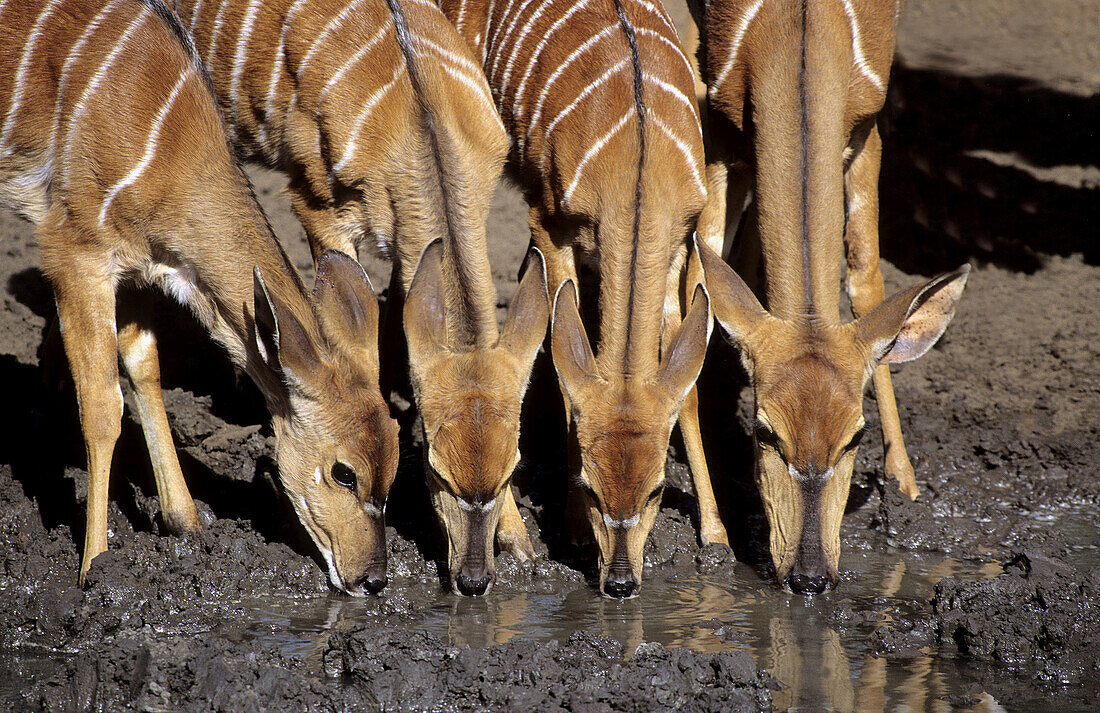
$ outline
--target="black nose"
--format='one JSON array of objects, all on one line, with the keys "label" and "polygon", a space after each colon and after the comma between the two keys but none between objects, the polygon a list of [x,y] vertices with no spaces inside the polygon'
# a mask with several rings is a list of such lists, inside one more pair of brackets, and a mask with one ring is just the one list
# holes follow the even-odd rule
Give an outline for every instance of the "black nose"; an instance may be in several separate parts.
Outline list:
[{"label": "black nose", "polygon": [[388,582],[387,578],[384,573],[374,573],[372,572],[365,575],[355,583],[355,586],[361,590],[371,594],[376,594],[382,590]]},{"label": "black nose", "polygon": [[787,581],[788,585],[793,592],[803,594],[819,594],[824,592],[828,585],[828,579],[824,576],[810,576],[798,574],[792,574]]},{"label": "black nose", "polygon": [[461,573],[456,577],[455,584],[459,592],[466,596],[479,596],[485,594],[492,581],[492,577],[487,574],[480,577],[473,577],[469,576],[464,573]]},{"label": "black nose", "polygon": [[613,574],[604,582],[604,593],[611,597],[622,599],[630,597],[636,593],[638,586],[632,574],[618,575]]}]

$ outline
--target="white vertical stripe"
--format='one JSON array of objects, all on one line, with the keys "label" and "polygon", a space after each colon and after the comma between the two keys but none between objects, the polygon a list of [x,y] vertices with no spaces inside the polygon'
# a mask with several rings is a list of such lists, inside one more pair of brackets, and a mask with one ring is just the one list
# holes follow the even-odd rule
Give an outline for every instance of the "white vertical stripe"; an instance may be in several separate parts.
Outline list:
[{"label": "white vertical stripe", "polygon": [[[252,33],[253,26],[261,0],[249,0],[245,15],[243,19],[243,28],[238,36],[231,77],[229,96],[230,100],[231,119],[235,124],[236,116],[237,95],[239,90],[241,77],[246,59],[247,45]],[[236,127],[232,130],[236,133]]]},{"label": "white vertical stripe", "polygon": [[488,7],[484,29],[476,38],[476,43],[481,47],[482,63],[484,65],[486,57],[486,52],[488,45],[488,35],[494,13],[495,0],[491,0]]},{"label": "white vertical stripe", "polygon": [[362,0],[351,0],[351,2],[326,24],[322,31],[314,41],[300,63],[295,69],[295,74],[301,76],[306,71],[309,64],[320,50],[324,41],[330,36],[333,31],[341,25],[352,13],[354,7],[359,4]]},{"label": "white vertical stripe", "polygon": [[15,77],[11,103],[0,131],[0,149],[8,153],[8,143],[15,124],[15,119],[21,107],[25,87],[26,77],[30,62],[42,33],[42,29],[57,7],[61,0],[52,0],[39,15],[31,29],[22,54]]},{"label": "white vertical stripe", "polygon": [[280,68],[284,66],[284,60],[286,40],[288,29],[307,0],[295,0],[284,18],[280,34],[280,38],[273,58],[272,67],[267,93],[265,99],[265,107],[264,120],[260,127],[259,139],[264,148],[271,151],[270,142],[269,126],[275,111],[274,105],[280,73]]},{"label": "white vertical stripe", "polygon": [[841,0],[851,28],[854,63],[863,75],[881,92],[885,91],[885,83],[881,77],[872,70],[867,63],[862,44],[861,35],[855,11],[850,0]]},{"label": "white vertical stripe", "polygon": [[546,99],[555,83],[565,70],[582,54],[599,41],[618,29],[620,25],[616,24],[606,28],[579,45],[573,51],[555,70],[547,80],[540,91],[526,131],[526,138],[530,137],[533,130],[540,120]]},{"label": "white vertical stripe", "polygon": [[177,81],[155,117],[149,132],[142,157],[126,176],[111,187],[107,192],[99,213],[99,224],[103,226],[109,208],[119,191],[135,182],[147,168],[155,155],[161,132],[165,120],[184,84],[191,74],[191,70],[188,65],[182,71]]},{"label": "white vertical stripe", "polygon": [[650,110],[646,119],[650,121],[668,137],[683,155],[696,187],[702,195],[706,195],[706,189],[703,183],[700,169],[701,157],[693,155],[687,143],[673,132],[660,118],[654,111]]},{"label": "white vertical stripe", "polygon": [[62,102],[67,88],[69,75],[72,67],[79,58],[83,49],[103,21],[105,17],[114,7],[118,0],[110,0],[91,21],[86,27],[83,33],[71,49],[63,65],[59,78],[57,96],[55,104],[53,121],[51,126],[50,153],[53,154],[56,147],[57,137],[60,126],[60,121]]},{"label": "white vertical stripe", "polygon": [[709,91],[712,96],[718,91],[736,62],[740,47],[748,28],[752,21],[763,5],[764,0],[756,0],[736,24],[728,50],[727,60],[719,72],[715,77]]},{"label": "white vertical stripe", "polygon": [[207,67],[212,73],[213,67],[213,60],[215,55],[218,37],[224,21],[224,13],[229,0],[220,0],[219,8],[215,16],[214,23],[205,61]]},{"label": "white vertical stripe", "polygon": [[580,181],[587,165],[596,154],[625,126],[627,122],[635,113],[635,109],[632,104],[618,122],[589,148],[576,168],[573,179],[563,194],[563,199],[566,205],[570,203],[572,195]]},{"label": "white vertical stripe", "polygon": [[671,49],[675,55],[681,59],[691,81],[694,82],[695,78],[695,72],[691,64],[688,60],[681,47],[662,34],[653,30],[646,28],[635,28],[635,35],[651,37],[661,42]]},{"label": "white vertical stripe", "polygon": [[[687,95],[677,87],[665,81],[656,75],[647,72],[642,75],[644,80],[650,82],[667,93],[673,96],[677,101],[685,106],[692,117],[697,117],[697,104],[694,100],[689,99]],[[702,138],[701,127],[699,133],[700,139]]]},{"label": "white vertical stripe", "polygon": [[203,6],[203,0],[197,0],[193,10],[189,25],[189,30],[193,34]]},{"label": "white vertical stripe", "polygon": [[371,38],[358,49],[337,71],[326,83],[319,94],[318,105],[319,109],[326,99],[328,92],[339,83],[355,64],[359,62],[381,39],[391,26],[387,23],[382,25]]},{"label": "white vertical stripe", "polygon": [[[532,0],[525,0],[509,20],[508,13],[512,6],[511,0],[504,12],[500,22],[491,40],[486,37],[486,45],[494,52],[492,69],[486,72],[486,76],[495,76],[502,55],[502,51],[512,33],[519,25],[519,19],[523,12],[530,4]],[[535,18],[540,14],[543,8],[539,6],[534,14]],[[529,19],[528,25],[534,20]]]},{"label": "white vertical stripe", "polygon": [[658,18],[672,33],[678,40],[678,34],[675,27],[663,6],[659,7],[645,0],[634,0],[640,6],[648,10]]},{"label": "white vertical stripe", "polygon": [[[610,77],[624,69],[630,61],[625,59],[609,68],[600,76],[587,85],[574,99],[570,104],[560,111],[548,125],[543,133],[544,143],[548,141],[551,133],[557,125],[561,121],[568,115],[586,98],[597,88],[607,82]],[[544,170],[548,148],[544,144],[540,157],[540,170]],[[528,140],[532,133],[529,129],[527,136]]]},{"label": "white vertical stripe", "polygon": [[465,20],[467,0],[460,0],[459,9],[457,15],[457,19],[455,23],[455,30],[461,35]]},{"label": "white vertical stripe", "polygon": [[332,168],[332,173],[339,173],[347,164],[355,153],[359,135],[365,122],[373,110],[399,80],[405,71],[405,63],[401,62],[396,69],[392,79],[385,85],[370,95],[357,118],[352,132],[341,158]]},{"label": "white vertical stripe", "polygon": [[[524,74],[514,94],[515,99],[513,112],[517,118],[521,116],[523,112],[522,102],[524,89],[536,65],[539,58],[547,43],[561,26],[577,12],[588,5],[589,0],[583,0],[575,4],[552,25],[536,46],[530,57]],[[521,37],[515,46],[515,50],[510,58],[504,80],[501,84],[502,88],[506,86],[508,73],[511,68],[511,63],[520,49],[519,41],[523,41]]]},{"label": "white vertical stripe", "polygon": [[64,158],[64,165],[68,166],[71,161],[73,137],[76,126],[85,110],[89,100],[105,79],[112,65],[124,48],[131,35],[148,17],[146,6],[140,6],[139,10],[131,21],[126,27],[109,54],[105,58],[95,72],[76,103],[69,119]]}]

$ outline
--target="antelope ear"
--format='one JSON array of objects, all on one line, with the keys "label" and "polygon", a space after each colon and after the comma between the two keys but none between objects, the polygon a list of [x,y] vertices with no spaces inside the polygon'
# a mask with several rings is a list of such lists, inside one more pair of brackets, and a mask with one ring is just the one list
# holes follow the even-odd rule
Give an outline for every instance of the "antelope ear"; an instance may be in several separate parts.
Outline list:
[{"label": "antelope ear", "polygon": [[919,358],[933,346],[946,329],[954,315],[971,269],[968,263],[953,272],[940,275],[925,283],[894,294],[858,320],[856,327],[857,340],[869,346],[872,355],[878,364],[902,363]]},{"label": "antelope ear", "polygon": [[545,336],[550,309],[547,288],[545,263],[542,253],[535,247],[528,254],[525,271],[510,305],[499,342],[500,345],[518,358],[530,368]]},{"label": "antelope ear", "polygon": [[288,385],[301,385],[316,371],[320,361],[317,351],[304,326],[292,312],[268,291],[261,272],[258,266],[254,268],[254,336],[257,349],[262,359],[272,370],[281,375]]},{"label": "antelope ear", "polygon": [[698,377],[702,367],[707,347],[708,328],[710,321],[709,298],[706,290],[701,284],[696,286],[689,312],[684,319],[676,336],[667,350],[660,369],[659,383],[671,394],[677,403],[681,403]]},{"label": "antelope ear", "polygon": [[377,299],[365,270],[357,261],[342,252],[329,249],[324,251],[318,262],[316,279],[313,294],[313,301],[326,334],[332,338],[332,343],[341,345],[357,363],[366,366],[377,378],[378,370],[378,331],[379,309]]},{"label": "antelope ear", "polygon": [[596,361],[578,310],[576,288],[572,280],[566,280],[559,287],[555,296],[551,329],[551,350],[556,371],[571,401],[576,402],[582,388],[596,378]]},{"label": "antelope ear", "polygon": [[442,268],[443,246],[442,239],[436,238],[423,249],[406,298],[403,313],[403,321],[409,352],[410,366],[417,375],[435,357],[446,350],[446,327],[445,300],[442,283]]},{"label": "antelope ear", "polygon": [[753,331],[768,318],[767,313],[746,284],[721,257],[704,242],[696,237],[695,242],[695,249],[701,261],[706,281],[707,293],[716,318],[730,342],[744,347]]}]

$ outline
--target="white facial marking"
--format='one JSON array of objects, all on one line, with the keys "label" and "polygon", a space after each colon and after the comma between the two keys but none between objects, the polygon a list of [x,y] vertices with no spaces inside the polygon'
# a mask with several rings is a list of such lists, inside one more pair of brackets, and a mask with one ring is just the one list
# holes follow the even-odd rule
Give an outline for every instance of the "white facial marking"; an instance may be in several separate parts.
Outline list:
[{"label": "white facial marking", "polygon": [[370,517],[376,519],[380,518],[384,515],[384,510],[380,509],[370,502],[363,502],[363,511]]},{"label": "white facial marking", "polygon": [[615,520],[605,513],[603,516],[604,524],[610,529],[620,529],[627,530],[637,525],[640,520],[640,515],[636,514],[628,518],[621,520]]},{"label": "white facial marking", "polygon": [[484,503],[472,503],[462,498],[455,498],[462,510],[469,512],[479,511],[486,513],[492,511],[496,503],[496,497]]},{"label": "white facial marking", "polygon": [[315,483],[320,484],[323,478],[322,470],[320,466],[318,466],[315,471],[314,475],[314,479]]}]

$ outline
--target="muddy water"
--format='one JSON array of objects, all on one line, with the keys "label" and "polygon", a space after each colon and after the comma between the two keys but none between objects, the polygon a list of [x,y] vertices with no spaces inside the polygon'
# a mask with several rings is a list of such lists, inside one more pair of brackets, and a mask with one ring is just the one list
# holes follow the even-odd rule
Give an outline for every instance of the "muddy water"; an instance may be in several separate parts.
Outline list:
[{"label": "muddy water", "polygon": [[[419,612],[409,627],[430,632],[456,647],[482,647],[514,641],[565,642],[577,631],[610,637],[621,643],[628,656],[641,644],[651,642],[709,652],[731,649],[745,649],[784,686],[772,693],[774,711],[947,711],[963,703],[972,711],[1003,711],[991,696],[966,677],[953,660],[936,657],[922,639],[930,637],[930,622],[914,625],[916,648],[902,658],[876,658],[876,628],[903,620],[919,619],[937,581],[948,575],[976,580],[1001,574],[1000,564],[901,554],[858,552],[847,556],[843,580],[838,591],[813,599],[787,594],[764,582],[748,567],[737,566],[732,577],[688,573],[647,578],[640,596],[624,602],[596,597],[588,585],[557,593],[536,593],[498,588],[489,598],[461,599],[444,592],[425,593],[423,585],[395,583],[385,596],[401,600]],[[377,603],[333,596],[312,601],[252,600],[245,603],[254,619],[245,631],[222,631],[222,635],[251,637],[319,666],[321,652],[330,632],[376,620]]]}]

